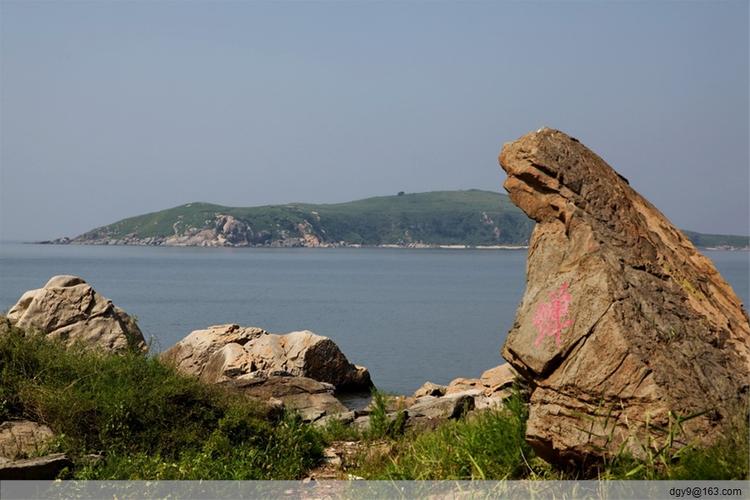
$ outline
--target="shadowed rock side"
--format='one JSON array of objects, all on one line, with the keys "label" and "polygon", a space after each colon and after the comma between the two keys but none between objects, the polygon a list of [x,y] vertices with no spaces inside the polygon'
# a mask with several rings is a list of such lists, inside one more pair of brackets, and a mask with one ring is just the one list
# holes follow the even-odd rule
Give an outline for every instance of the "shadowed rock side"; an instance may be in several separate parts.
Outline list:
[{"label": "shadowed rock side", "polygon": [[614,453],[622,446],[637,455],[656,438],[661,446],[666,438],[664,430],[676,429],[675,418],[704,413],[685,422],[674,447],[693,440],[707,445],[721,433],[731,414],[747,403],[750,356],[750,324],[739,299],[708,258],[698,253],[689,240],[596,154],[562,132],[545,128],[505,145],[498,160],[508,176],[504,185],[513,202],[537,222],[529,246],[526,291],[501,354],[533,384],[527,438],[543,457],[560,462]]},{"label": "shadowed rock side", "polygon": [[118,352],[133,349],[146,351],[147,347],[143,336],[134,319],[106,298],[98,293],[80,277],[67,275],[59,275],[51,278],[43,288],[25,292],[7,314],[8,320],[17,327],[41,331],[50,338],[58,339],[67,344],[80,343],[84,345],[108,351]]}]

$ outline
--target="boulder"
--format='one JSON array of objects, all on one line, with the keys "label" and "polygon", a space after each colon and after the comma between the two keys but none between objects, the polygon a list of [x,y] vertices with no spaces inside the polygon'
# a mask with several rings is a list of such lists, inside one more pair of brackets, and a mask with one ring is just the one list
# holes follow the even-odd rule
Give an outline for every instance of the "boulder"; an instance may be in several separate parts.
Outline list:
[{"label": "boulder", "polygon": [[439,397],[445,395],[447,388],[446,386],[435,384],[430,381],[426,382],[419,388],[414,392],[413,397],[418,398],[424,396],[435,396]]},{"label": "boulder", "polygon": [[527,439],[542,457],[555,461],[579,463],[586,457],[600,458],[623,448],[638,456],[653,442],[665,443],[664,431],[678,431],[677,419],[695,416],[683,422],[673,445],[678,447],[689,441],[708,445],[723,433],[732,413],[747,401],[750,366],[750,323],[739,299],[717,270],[665,216],[629,186],[628,181],[577,140],[561,132],[545,128],[505,145],[498,160],[508,175],[504,185],[512,201],[537,222],[529,243],[526,290],[501,354],[532,384]]},{"label": "boulder", "polygon": [[480,381],[484,389],[484,396],[491,397],[498,392],[509,392],[513,388],[514,384],[522,382],[515,371],[510,364],[506,363],[487,370],[480,375]]},{"label": "boulder", "polygon": [[458,418],[467,412],[474,409],[474,398],[482,392],[480,391],[466,391],[466,392],[447,395],[442,397],[426,396],[417,399],[416,402],[407,408],[409,418],[448,419],[453,419]]},{"label": "boulder", "polygon": [[356,417],[351,424],[354,429],[360,432],[365,432],[369,431],[371,423],[371,419],[370,415],[364,415]]},{"label": "boulder", "polygon": [[356,412],[352,411],[347,411],[343,413],[333,414],[324,416],[314,422],[314,426],[321,428],[325,427],[334,421],[344,425],[349,425],[354,421],[357,416]]},{"label": "boulder", "polygon": [[0,424],[0,456],[9,460],[24,459],[44,452],[54,436],[53,432],[48,426],[25,420],[18,421],[8,421]]},{"label": "boulder", "polygon": [[[173,364],[180,371],[186,374],[206,379],[212,382],[219,378],[214,372],[222,368],[215,366],[220,362],[218,358],[213,360],[214,368],[204,373],[210,357],[227,346],[234,346],[240,348],[252,338],[268,334],[264,329],[253,327],[241,327],[235,324],[209,326],[206,330],[196,330],[169,349],[161,354],[160,358],[164,361]],[[232,354],[231,347],[229,351],[224,352],[221,357]]]},{"label": "boulder", "polygon": [[255,373],[265,376],[275,373],[284,373],[294,376],[307,377],[315,380],[332,384],[339,390],[366,390],[373,386],[367,369],[351,364],[332,340],[309,331],[292,332],[284,335],[271,334],[259,328],[245,328],[232,324],[215,326],[193,332],[184,339],[162,354],[162,359],[172,363],[182,372],[197,376],[211,384]]},{"label": "boulder", "polygon": [[34,458],[5,462],[0,462],[0,480],[54,480],[63,469],[72,467],[72,462],[65,454],[59,453]]},{"label": "boulder", "polygon": [[314,422],[324,417],[333,415],[346,414],[349,410],[333,396],[334,386],[305,377],[299,377],[287,375],[272,375],[270,376],[245,376],[224,380],[220,384],[241,392],[248,397],[263,402],[279,400],[288,408],[296,410],[305,422]]},{"label": "boulder", "polygon": [[445,390],[445,394],[452,394],[474,390],[480,390],[483,395],[487,397],[493,397],[496,393],[503,392],[503,395],[509,395],[513,386],[518,380],[518,375],[509,363],[505,363],[487,370],[478,378],[457,378],[450,382]]},{"label": "boulder", "polygon": [[20,328],[37,330],[54,339],[59,339],[68,345],[76,343],[115,352],[131,349],[146,350],[146,344],[143,336],[134,319],[106,298],[99,294],[80,277],[62,275],[51,278],[43,288],[25,292],[19,300],[8,312],[7,317],[13,325]]},{"label": "boulder", "polygon": [[476,391],[478,395],[483,392],[483,386],[481,380],[470,378],[456,378],[449,383],[444,394],[449,395],[469,391]]}]

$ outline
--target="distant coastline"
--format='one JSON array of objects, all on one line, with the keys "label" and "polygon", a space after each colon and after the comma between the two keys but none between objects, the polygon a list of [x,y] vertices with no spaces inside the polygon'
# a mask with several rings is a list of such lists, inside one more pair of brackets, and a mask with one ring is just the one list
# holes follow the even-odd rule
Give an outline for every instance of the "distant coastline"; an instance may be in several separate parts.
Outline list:
[{"label": "distant coastline", "polygon": [[70,245],[93,246],[130,246],[153,247],[186,248],[263,248],[267,249],[278,248],[306,248],[329,249],[343,248],[364,249],[433,249],[456,250],[521,250],[528,249],[528,245],[474,245],[452,244],[427,244],[421,243],[399,244],[387,244],[371,245],[348,243],[326,243],[312,246],[300,245],[291,246],[271,245],[185,245],[155,243],[127,242],[81,242],[61,238],[57,240],[0,242],[5,243],[43,245]]},{"label": "distant coastline", "polygon": [[[370,198],[337,204],[310,204],[302,203],[249,207],[231,207],[199,202],[190,203],[169,209],[128,218],[89,231],[80,235],[39,242],[45,244],[121,245],[186,247],[335,248],[484,249],[491,250],[519,249],[528,248],[534,223],[502,193],[474,190],[409,193]],[[706,234],[683,230],[684,235],[698,248],[722,250],[750,249],[750,236]]]},{"label": "distant coastline", "polygon": [[[282,248],[300,248],[333,249],[343,248],[354,249],[423,249],[464,250],[527,250],[529,245],[462,245],[458,244],[440,245],[414,243],[401,245],[397,244],[366,245],[360,244],[325,244],[314,246],[306,246],[302,245],[294,246],[264,245],[223,246],[200,245],[177,245],[146,243],[92,242],[81,242],[67,241],[63,239],[36,241],[5,241],[1,243],[40,245],[70,245],[93,246],[130,246],[153,247],[184,248],[261,248],[265,249]],[[710,247],[695,245],[697,249],[708,251],[741,251],[750,252],[750,246],[716,246]]]}]

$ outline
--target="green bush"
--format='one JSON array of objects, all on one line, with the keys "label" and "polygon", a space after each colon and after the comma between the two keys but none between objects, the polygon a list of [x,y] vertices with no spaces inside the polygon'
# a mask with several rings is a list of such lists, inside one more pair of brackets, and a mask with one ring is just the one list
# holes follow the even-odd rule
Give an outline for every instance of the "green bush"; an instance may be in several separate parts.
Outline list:
[{"label": "green bush", "polygon": [[[65,349],[54,341],[13,328],[0,316],[0,421],[25,418],[49,425],[57,435],[50,451],[67,452],[75,466],[64,476],[85,479],[293,479],[301,477],[321,459],[324,443],[339,439],[367,441],[368,453],[356,474],[372,479],[575,479],[589,471],[561,471],[537,458],[524,439],[528,405],[518,393],[507,399],[503,409],[473,413],[457,421],[449,421],[434,430],[404,433],[404,414],[388,414],[388,397],[375,391],[369,430],[363,433],[334,421],[320,431],[303,423],[297,415],[271,416],[266,410],[237,395],[184,376],[153,358],[136,353],[109,355],[74,347]],[[715,445],[705,449],[689,446],[676,451],[660,442],[647,448],[653,452],[639,460],[622,454],[598,466],[592,474],[601,479],[748,479],[748,426],[745,408],[733,428]],[[102,457],[92,462],[91,453]]]},{"label": "green bush", "polygon": [[317,463],[322,451],[322,439],[309,425],[304,425],[296,415],[287,415],[274,425],[254,419],[240,409],[233,411],[222,419],[201,450],[187,448],[179,452],[176,457],[166,457],[159,454],[151,455],[145,453],[127,454],[115,454],[107,457],[102,463],[83,467],[75,476],[80,479],[201,480],[247,480],[292,479],[301,477],[306,471]]},{"label": "green bush", "polygon": [[406,413],[402,411],[397,412],[395,417],[390,417],[388,410],[388,396],[380,391],[373,389],[372,394],[372,409],[370,415],[370,424],[369,429],[363,434],[366,439],[374,440],[384,438],[395,438],[403,434],[407,417]]},{"label": "green bush", "polygon": [[[750,439],[745,411],[739,410],[737,416],[717,442],[708,447],[701,447],[694,443],[675,450],[667,446],[650,446],[643,458],[638,459],[626,454],[616,457],[599,472],[598,477],[607,479],[705,480],[745,480],[750,478]],[[674,432],[674,436],[667,436],[670,440],[676,436],[680,436],[680,432]]]},{"label": "green bush", "polygon": [[[25,418],[49,425],[58,436],[55,451],[66,452],[77,465],[73,472],[87,478],[125,479],[130,478],[278,478],[293,479],[299,477],[318,460],[322,453],[322,442],[319,434],[292,415],[271,422],[264,408],[252,404],[242,397],[182,375],[154,358],[135,353],[110,355],[74,347],[66,349],[40,335],[28,334],[4,324],[0,333],[0,419]],[[88,454],[101,454],[104,458],[93,465],[84,465]]]},{"label": "green bush", "polygon": [[525,440],[526,405],[520,396],[515,395],[507,400],[505,408],[499,410],[479,412],[467,418],[448,422],[433,430],[414,435],[409,434],[399,441],[394,452],[388,461],[376,459],[373,464],[364,464],[361,473],[370,479],[462,480],[467,479],[513,479],[525,477],[528,469],[525,458],[533,455]]}]

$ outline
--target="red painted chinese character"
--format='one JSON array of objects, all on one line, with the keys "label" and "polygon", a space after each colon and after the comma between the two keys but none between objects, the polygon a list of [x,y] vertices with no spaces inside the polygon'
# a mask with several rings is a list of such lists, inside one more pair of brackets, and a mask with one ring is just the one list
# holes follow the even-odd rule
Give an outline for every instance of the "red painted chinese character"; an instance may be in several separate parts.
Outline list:
[{"label": "red painted chinese character", "polygon": [[549,300],[538,305],[533,318],[533,323],[537,329],[538,335],[534,343],[535,347],[539,347],[545,337],[555,337],[558,348],[561,344],[561,336],[563,329],[572,325],[572,320],[567,317],[569,308],[572,298],[568,290],[568,283],[564,283],[556,290],[548,294]]}]

